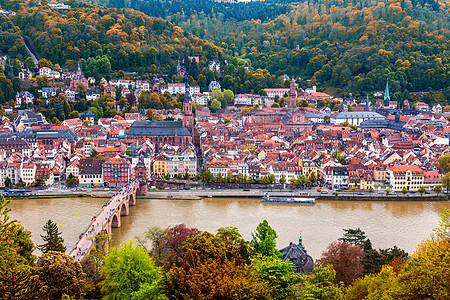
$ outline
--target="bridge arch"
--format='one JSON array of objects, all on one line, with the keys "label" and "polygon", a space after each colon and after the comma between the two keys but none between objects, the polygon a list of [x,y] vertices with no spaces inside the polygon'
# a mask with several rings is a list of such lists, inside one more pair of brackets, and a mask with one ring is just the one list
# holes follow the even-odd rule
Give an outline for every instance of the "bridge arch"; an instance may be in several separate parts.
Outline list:
[{"label": "bridge arch", "polygon": [[136,197],[134,193],[132,193],[129,195],[129,199],[128,202],[130,206],[132,206],[136,205]]},{"label": "bridge arch", "polygon": [[120,216],[124,216],[129,215],[129,208],[127,203],[125,202],[123,203],[122,204],[120,210]]},{"label": "bridge arch", "polygon": [[118,214],[114,214],[111,219],[111,226],[112,228],[116,228],[120,227],[120,216]]}]

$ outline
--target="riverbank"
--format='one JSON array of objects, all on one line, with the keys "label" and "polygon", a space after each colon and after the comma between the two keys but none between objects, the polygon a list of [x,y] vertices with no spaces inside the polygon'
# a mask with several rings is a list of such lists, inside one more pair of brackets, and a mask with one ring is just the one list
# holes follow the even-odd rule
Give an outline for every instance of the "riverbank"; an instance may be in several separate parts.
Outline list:
[{"label": "riverbank", "polygon": [[[170,200],[200,200],[206,198],[227,198],[231,199],[236,198],[261,199],[268,192],[271,196],[290,197],[296,197],[313,198],[317,201],[329,200],[334,201],[449,201],[449,196],[445,194],[426,194],[422,195],[418,194],[405,194],[399,193],[396,195],[389,195],[373,193],[364,193],[364,195],[359,195],[353,192],[340,192],[337,197],[333,194],[322,194],[313,190],[306,191],[266,190],[253,189],[245,191],[240,189],[219,189],[215,190],[151,190],[144,196],[138,196],[138,198],[143,199]],[[98,198],[110,198],[114,194],[114,190],[105,191],[99,190],[88,193],[78,193],[25,195],[4,195],[8,199],[47,199],[70,198],[81,198],[85,197]]]},{"label": "riverbank", "polygon": [[373,193],[364,193],[364,195],[359,195],[353,192],[348,192],[338,193],[338,197],[332,194],[322,194],[315,191],[309,191],[305,192],[301,191],[251,190],[246,191],[235,189],[223,189],[219,190],[163,190],[149,191],[146,196],[139,196],[145,199],[189,200],[199,200],[203,198],[237,198],[260,199],[268,192],[271,196],[313,198],[317,201],[325,200],[338,201],[449,201],[449,196],[442,194],[438,195],[434,194],[426,194],[422,195],[418,194],[406,194],[388,195]]}]

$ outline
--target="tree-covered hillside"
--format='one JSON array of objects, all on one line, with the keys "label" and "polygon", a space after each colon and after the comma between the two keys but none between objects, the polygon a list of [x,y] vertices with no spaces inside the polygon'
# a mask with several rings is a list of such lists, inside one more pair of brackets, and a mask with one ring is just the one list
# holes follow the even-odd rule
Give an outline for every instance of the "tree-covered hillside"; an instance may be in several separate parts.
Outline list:
[{"label": "tree-covered hillside", "polygon": [[[286,14],[279,15],[275,14],[260,19],[242,18],[237,23],[232,11],[227,9],[210,11],[202,8],[193,13],[193,1],[174,2],[179,6],[177,13],[166,7],[166,15],[162,15],[160,10],[146,9],[142,3],[156,3],[156,0],[150,1],[132,1],[125,5],[163,17],[198,37],[207,40],[224,49],[227,54],[249,60],[254,70],[260,68],[275,76],[286,74],[302,78],[302,85],[316,85],[343,97],[348,92],[364,95],[375,90],[382,90],[388,78],[395,98],[400,101],[413,91],[442,91],[441,95],[450,100],[450,66],[449,55],[450,21],[449,6],[446,2],[406,0],[365,0],[356,2],[348,0],[321,0],[292,3]],[[250,12],[251,5],[270,6],[274,3],[265,1],[240,5]],[[230,75],[236,79],[236,73]],[[245,88],[240,92],[248,92]],[[226,3],[232,6],[238,4]],[[237,84],[228,82],[232,86]]]},{"label": "tree-covered hillside", "polygon": [[21,59],[27,54],[19,35],[28,37],[39,56],[66,67],[74,66],[83,58],[108,56],[113,70],[168,73],[173,72],[179,59],[192,55],[200,56],[203,63],[211,59],[222,59],[222,50],[209,42],[199,39],[168,22],[161,19],[147,16],[143,13],[125,9],[115,9],[105,8],[76,1],[66,1],[72,8],[66,11],[62,10],[52,10],[46,5],[41,5],[32,0],[28,2],[1,0],[0,5],[4,8],[17,12],[16,16],[4,17],[0,18],[0,39],[4,42],[0,46],[0,51],[13,57]]},{"label": "tree-covered hillside", "polygon": [[[271,0],[247,2],[207,0],[114,0],[94,0],[94,3],[108,7],[123,8],[130,8],[138,10],[150,15],[162,18],[166,18],[168,16],[175,15],[179,18],[185,19],[194,14],[201,12],[206,15],[211,16],[215,14],[221,14],[223,18],[233,21],[239,21],[255,19],[256,20],[268,20],[288,12],[290,4],[299,1],[293,0]],[[85,2],[93,2],[88,0]]]}]

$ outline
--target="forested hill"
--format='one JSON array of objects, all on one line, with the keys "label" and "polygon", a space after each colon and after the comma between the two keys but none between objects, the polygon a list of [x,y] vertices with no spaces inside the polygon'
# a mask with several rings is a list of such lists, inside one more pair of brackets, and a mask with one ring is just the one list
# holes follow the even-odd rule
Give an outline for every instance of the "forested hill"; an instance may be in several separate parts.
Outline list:
[{"label": "forested hill", "polygon": [[141,12],[125,9],[106,8],[72,0],[64,2],[72,7],[68,10],[53,10],[34,1],[25,2],[16,0],[0,0],[0,7],[17,12],[16,16],[0,17],[0,52],[21,59],[27,54],[19,35],[27,36],[40,56],[66,67],[74,66],[83,58],[108,56],[113,70],[170,73],[175,72],[177,61],[191,55],[200,56],[202,63],[214,59],[222,60],[222,50],[209,42],[202,40],[164,20],[147,16]]},{"label": "forested hill", "polygon": [[[179,5],[177,13],[170,9],[170,0],[164,16],[158,9],[147,9],[143,3],[154,3],[160,0],[142,0],[128,2],[124,4],[144,11],[149,14],[156,14],[176,24],[194,35],[207,40],[225,49],[226,53],[250,61],[253,70],[262,69],[262,74],[269,73],[276,76],[287,74],[303,78],[302,86],[315,84],[322,88],[339,96],[344,96],[349,92],[358,95],[364,95],[375,90],[382,90],[388,78],[396,100],[402,100],[412,91],[442,91],[438,97],[445,97],[450,101],[450,59],[449,54],[450,24],[449,1],[423,0],[364,0],[360,1],[348,0],[322,0],[291,2],[285,14],[269,16],[267,20],[248,17],[236,23],[232,10],[216,10],[207,13],[202,9],[193,12],[192,6],[195,1],[173,1]],[[238,87],[243,80],[232,70],[226,70],[225,75],[231,75],[224,81],[225,87]],[[251,5],[271,5],[276,2],[266,1],[246,4],[227,3],[227,5],[242,7],[248,16],[252,16]],[[242,88],[234,92],[249,92],[249,89]],[[287,5],[289,2],[279,2],[278,5]]]},{"label": "forested hill", "polygon": [[[239,21],[255,19],[265,21],[276,17],[289,11],[290,4],[299,1],[293,0],[276,0],[254,1],[246,3],[242,2],[232,1],[202,0],[94,0],[94,2],[107,7],[132,8],[143,12],[149,15],[164,18],[175,15],[179,18],[185,18],[200,12],[208,16],[212,16],[219,13],[222,17],[231,21]],[[86,0],[86,2],[91,2],[91,0]]]}]

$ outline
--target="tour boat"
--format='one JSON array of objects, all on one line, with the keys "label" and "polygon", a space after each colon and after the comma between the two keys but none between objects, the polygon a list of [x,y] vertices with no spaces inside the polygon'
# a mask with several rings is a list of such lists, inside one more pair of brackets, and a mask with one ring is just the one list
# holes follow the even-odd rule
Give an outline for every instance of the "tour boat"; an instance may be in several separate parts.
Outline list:
[{"label": "tour boat", "polygon": [[263,198],[262,202],[273,203],[284,203],[303,204],[315,204],[315,199],[313,198],[290,197],[284,196],[270,196],[267,192],[263,197]]}]

